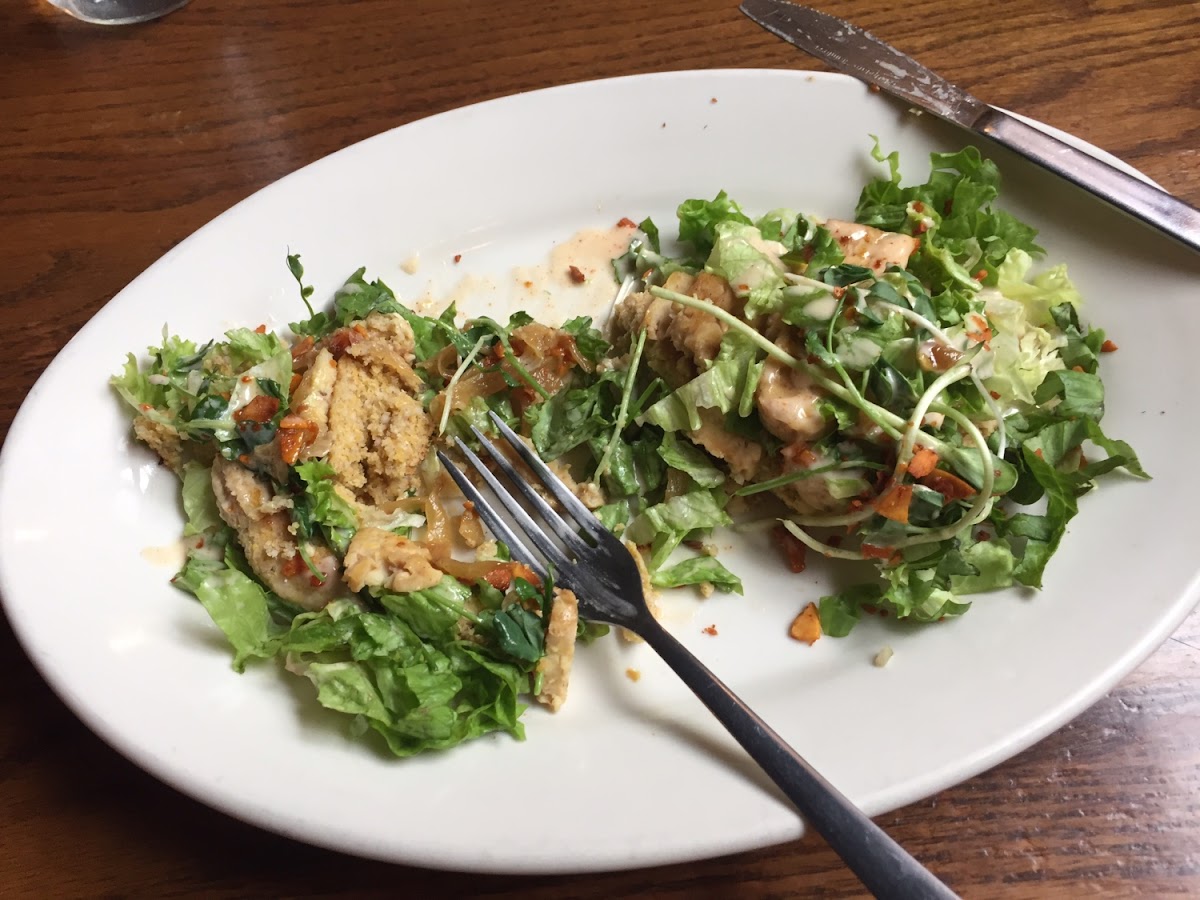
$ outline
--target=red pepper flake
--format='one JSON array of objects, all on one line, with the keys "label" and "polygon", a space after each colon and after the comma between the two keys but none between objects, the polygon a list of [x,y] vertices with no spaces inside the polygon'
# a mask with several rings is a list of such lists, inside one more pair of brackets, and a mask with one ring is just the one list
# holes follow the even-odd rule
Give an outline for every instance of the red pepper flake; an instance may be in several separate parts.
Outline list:
[{"label": "red pepper flake", "polygon": [[630,229],[637,227],[636,223],[631,219],[627,217],[623,217],[618,222],[616,227]]},{"label": "red pepper flake", "polygon": [[242,383],[248,384],[252,382],[253,378],[249,375],[245,375],[240,378]]},{"label": "red pepper flake", "polygon": [[581,284],[586,281],[586,277],[583,271],[578,266],[572,265],[568,269],[568,275],[571,281],[576,284]]},{"label": "red pepper flake", "polygon": [[1100,348],[1101,352],[1108,353],[1114,352],[1119,349],[1117,344],[1111,340],[1106,339],[1102,344]]},{"label": "red pepper flake", "polygon": [[309,580],[310,585],[313,587],[320,587],[324,583],[324,579],[316,575],[312,575]]},{"label": "red pepper flake", "polygon": [[980,530],[975,535],[977,541],[981,542],[985,542],[990,541],[992,537],[990,533]]},{"label": "red pepper flake", "polygon": [[922,201],[915,201],[913,204],[913,208],[915,212],[919,213],[923,213],[925,209],[925,206]]},{"label": "red pepper flake", "polygon": [[987,269],[980,269],[973,276],[974,280],[982,282],[986,278],[988,274]]},{"label": "red pepper flake", "polygon": [[138,408],[142,411],[148,411],[152,409],[152,405],[146,403],[142,403]]},{"label": "red pepper flake", "polygon": [[923,219],[914,226],[913,231],[914,235],[919,235],[924,233],[929,229],[927,224]]},{"label": "red pepper flake", "polygon": [[1040,459],[1044,459],[1043,451],[1040,447],[1035,450],[1035,455]]},{"label": "red pepper flake", "polygon": [[533,285],[533,281],[527,280],[523,282],[523,286],[527,289],[532,289]]},{"label": "red pepper flake", "polygon": [[266,333],[267,329],[265,324],[261,324],[255,328],[255,333],[262,334]]},{"label": "red pepper flake", "polygon": [[985,348],[990,349],[989,342],[994,336],[989,324],[985,318],[981,316],[971,316],[969,322],[974,328],[967,332],[967,337],[976,343],[983,344]]},{"label": "red pepper flake", "polygon": [[880,93],[880,87],[876,84],[870,84],[867,89],[872,93]]},{"label": "red pepper flake", "polygon": [[462,258],[462,254],[455,254],[453,257],[453,262],[456,264],[460,263]]},{"label": "red pepper flake", "polygon": [[718,631],[714,623],[702,629],[703,633],[707,634],[711,636],[718,636]]},{"label": "red pepper flake", "polygon": [[989,391],[989,394],[993,399],[998,400],[1000,399],[1001,395],[998,391]]},{"label": "red pepper flake", "polygon": [[196,548],[199,549],[205,547],[205,539],[201,536],[196,543]]},{"label": "red pepper flake", "polygon": [[238,457],[238,461],[244,465],[249,466],[251,462],[251,457],[247,454],[240,454]]},{"label": "red pepper flake", "polygon": [[806,556],[807,546],[797,538],[782,525],[777,525],[772,531],[772,536],[782,552],[786,563],[792,573],[802,573],[806,567]]},{"label": "red pepper flake", "polygon": [[716,97],[712,97],[710,100],[710,104],[716,104],[718,101]]}]

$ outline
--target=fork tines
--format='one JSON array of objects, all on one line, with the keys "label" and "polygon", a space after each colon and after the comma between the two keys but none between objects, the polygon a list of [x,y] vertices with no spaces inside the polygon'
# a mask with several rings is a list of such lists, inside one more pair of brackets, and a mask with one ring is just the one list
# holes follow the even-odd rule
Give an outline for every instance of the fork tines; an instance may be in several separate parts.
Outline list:
[{"label": "fork tines", "polygon": [[[457,444],[464,457],[496,496],[500,503],[553,568],[561,570],[571,565],[577,555],[588,550],[589,546],[509,460],[479,429],[472,427],[473,434],[501,472],[540,517],[543,524],[539,524],[475,453],[460,439]],[[551,495],[588,535],[595,539],[606,532],[587,508],[502,419],[492,413],[491,419],[501,435]],[[481,517],[495,536],[507,544],[513,557],[529,566],[544,581],[547,577],[547,568],[470,480],[441,450],[437,456],[466,497],[473,502]],[[558,544],[547,534],[550,530],[558,539]]]}]

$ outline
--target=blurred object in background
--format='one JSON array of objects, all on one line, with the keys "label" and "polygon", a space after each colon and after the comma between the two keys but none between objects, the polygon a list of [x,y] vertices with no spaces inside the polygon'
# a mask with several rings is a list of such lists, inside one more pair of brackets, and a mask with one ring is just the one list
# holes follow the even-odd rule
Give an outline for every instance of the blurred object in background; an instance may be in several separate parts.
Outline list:
[{"label": "blurred object in background", "polygon": [[184,6],[189,0],[48,0],[52,4],[78,19],[95,24],[114,25],[132,24],[146,21],[163,16]]}]

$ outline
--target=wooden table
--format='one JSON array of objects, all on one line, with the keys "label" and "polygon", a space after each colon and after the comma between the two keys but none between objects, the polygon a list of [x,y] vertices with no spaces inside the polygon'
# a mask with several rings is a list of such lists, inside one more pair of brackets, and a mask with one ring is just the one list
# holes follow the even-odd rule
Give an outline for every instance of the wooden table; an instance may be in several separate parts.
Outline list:
[{"label": "wooden table", "polygon": [[[733,0],[511,2],[507,0],[201,1],[150,25],[106,30],[77,23],[38,0],[14,0],[0,11],[0,248],[1,436],[36,377],[77,329],[117,291],[179,240],[237,201],[305,163],[393,126],[486,98],[595,77],[699,67],[820,67],[738,15]],[[437,873],[361,861],[290,842],[233,821],[163,786],[111,751],[70,715],[29,665],[5,623],[0,631],[0,896],[324,894],[338,892],[527,897],[853,895],[859,887],[819,838],[705,863],[591,877],[503,878]],[[968,897],[1200,893],[1200,617],[1196,616],[1109,696],[1043,743],[961,786],[881,818],[882,825]],[[1195,205],[1200,200],[1200,5],[1184,0],[1132,3],[1113,0],[1016,0],[997,15],[968,0],[830,0],[825,7],[873,30],[990,101],[1032,115],[1114,152]]]}]

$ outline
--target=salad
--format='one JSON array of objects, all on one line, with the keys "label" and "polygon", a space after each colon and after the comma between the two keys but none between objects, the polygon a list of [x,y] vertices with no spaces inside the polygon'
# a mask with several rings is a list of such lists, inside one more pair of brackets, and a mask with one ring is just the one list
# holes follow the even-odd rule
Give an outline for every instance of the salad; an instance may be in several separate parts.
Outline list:
[{"label": "salad", "polygon": [[740,578],[717,557],[713,530],[734,526],[780,545],[784,565],[801,572],[812,554],[859,563],[860,584],[808,605],[793,624],[793,637],[844,636],[868,612],[925,624],[967,612],[972,594],[1016,584],[1036,587],[1084,493],[1113,468],[1147,478],[1130,446],[1104,434],[1100,358],[1117,346],[1079,320],[1080,298],[1061,265],[1031,276],[1037,233],[997,207],[999,172],[973,148],[934,156],[928,182],[903,186],[896,155],[873,152],[891,173],[864,186],[852,220],[823,220],[785,208],[752,218],[727,194],[680,204],[678,241],[667,248],[653,220],[619,222],[629,249],[613,263],[619,286],[604,332],[586,316],[551,325],[517,311],[504,323],[484,316],[460,322],[453,305],[434,318],[408,307],[382,282],[355,271],[323,310],[314,310],[299,256],[286,259],[308,313],[284,335],[241,327],[203,345],[168,333],[141,363],[133,353],[111,383],[134,412],[133,430],[180,478],[188,555],[173,583],[195,595],[230,641],[238,671],[252,660],[273,658],[314,684],[320,704],[349,715],[355,733],[377,732],[396,756],[446,748],[495,730],[523,738],[524,697],[557,710],[566,700],[574,651],[609,630],[580,618],[573,593],[540,580],[488,535],[433,453],[491,428],[489,412],[510,423],[635,556],[648,592],[692,585],[703,594],[743,591]]}]

